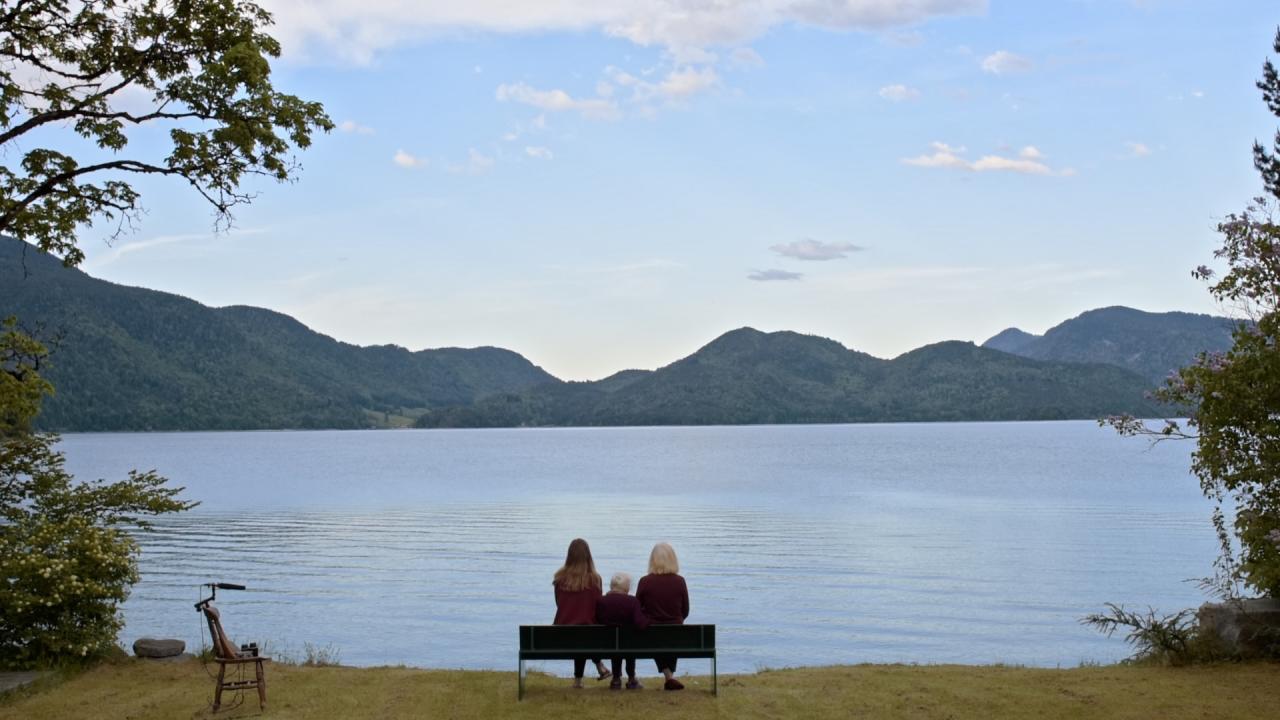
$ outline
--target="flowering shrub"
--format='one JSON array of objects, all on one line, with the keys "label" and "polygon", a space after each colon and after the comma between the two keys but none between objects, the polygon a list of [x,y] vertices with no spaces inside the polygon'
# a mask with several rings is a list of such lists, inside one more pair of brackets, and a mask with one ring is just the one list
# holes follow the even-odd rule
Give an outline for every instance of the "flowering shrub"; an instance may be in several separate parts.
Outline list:
[{"label": "flowering shrub", "polygon": [[11,320],[0,326],[0,666],[29,667],[97,656],[113,646],[122,623],[116,609],[138,578],[136,561],[137,545],[127,529],[147,527],[140,516],[179,511],[194,505],[175,498],[182,488],[165,487],[165,479],[152,472],[132,472],[125,481],[78,483],[65,471],[63,455],[52,450],[58,436],[33,432],[30,427],[43,395],[52,390],[38,372],[45,348],[16,330]]}]

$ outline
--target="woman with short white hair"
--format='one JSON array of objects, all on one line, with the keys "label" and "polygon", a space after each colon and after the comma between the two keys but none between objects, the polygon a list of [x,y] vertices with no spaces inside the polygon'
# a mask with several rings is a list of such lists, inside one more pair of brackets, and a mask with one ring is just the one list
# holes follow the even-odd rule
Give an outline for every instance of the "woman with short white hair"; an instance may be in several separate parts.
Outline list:
[{"label": "woman with short white hair", "polygon": [[[636,596],[646,616],[655,624],[683,624],[689,613],[689,600],[686,582],[679,572],[679,563],[674,550],[669,543],[659,542],[652,549],[649,562],[648,574],[641,578],[637,586]],[[684,686],[674,676],[678,660],[675,656],[664,655],[655,657],[655,664],[665,678],[664,690],[681,690]]]}]

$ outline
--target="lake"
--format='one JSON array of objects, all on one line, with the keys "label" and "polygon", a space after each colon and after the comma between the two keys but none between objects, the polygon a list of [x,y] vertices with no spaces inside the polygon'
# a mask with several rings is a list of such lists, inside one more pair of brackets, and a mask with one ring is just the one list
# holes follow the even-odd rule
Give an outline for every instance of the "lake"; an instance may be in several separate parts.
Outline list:
[{"label": "lake", "polygon": [[[652,428],[69,434],[60,443],[70,470],[81,478],[120,478],[131,468],[157,469],[203,505],[188,514],[160,519],[142,539],[141,581],[124,607],[126,645],[141,636],[176,637],[201,644],[200,582],[244,583],[250,590],[218,593],[225,625],[234,640],[264,642],[272,653],[302,657],[306,644],[333,649],[343,664],[513,669],[518,624],[550,623],[555,610],[550,580],[573,537],[587,538],[605,582],[615,570],[642,576],[654,541],[672,542],[691,590],[691,622],[718,624],[721,672],[834,663],[1010,663],[1043,666],[1115,661],[1129,653],[1121,638],[1107,639],[1077,622],[1109,601],[1173,612],[1206,600],[1189,579],[1209,574],[1216,549],[1206,501],[1188,470],[1192,445],[1123,439],[1091,422],[1040,422]],[[702,673],[706,663],[690,660],[681,668]],[[568,662],[547,664],[549,671],[567,673]]]}]

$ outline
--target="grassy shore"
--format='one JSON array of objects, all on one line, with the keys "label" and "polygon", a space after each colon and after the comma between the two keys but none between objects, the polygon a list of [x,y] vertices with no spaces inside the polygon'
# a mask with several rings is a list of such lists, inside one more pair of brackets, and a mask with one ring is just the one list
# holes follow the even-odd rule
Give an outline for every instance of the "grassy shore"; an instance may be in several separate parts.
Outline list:
[{"label": "grassy shore", "polygon": [[[517,703],[515,673],[381,668],[268,666],[269,704],[266,715],[273,718],[350,719],[442,718],[469,719],[596,717],[735,718],[978,718],[985,720],[1011,718],[1256,718],[1270,716],[1280,704],[1280,663],[1255,663],[1176,668],[1115,666],[1056,670],[1007,667],[864,665],[769,671],[746,675],[721,676],[719,698],[711,695],[708,677],[686,677],[687,691],[661,692],[655,679],[642,691],[610,692],[603,683],[575,692],[563,678],[532,674],[525,702]],[[257,700],[250,690],[239,707],[211,714],[213,682],[197,660],[170,663],[129,660],[106,664],[76,675],[51,679],[0,698],[0,717],[30,720],[71,720],[75,718],[159,719],[257,716]]]}]

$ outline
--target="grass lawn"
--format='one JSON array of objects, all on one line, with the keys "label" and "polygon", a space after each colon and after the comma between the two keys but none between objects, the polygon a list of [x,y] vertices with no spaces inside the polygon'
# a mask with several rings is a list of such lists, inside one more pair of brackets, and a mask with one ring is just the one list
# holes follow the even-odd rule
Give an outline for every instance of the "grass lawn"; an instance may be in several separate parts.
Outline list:
[{"label": "grass lawn", "polygon": [[[987,720],[1006,718],[1271,718],[1280,706],[1280,663],[1255,663],[1176,668],[1115,666],[1057,670],[991,666],[923,666],[871,665],[810,668],[721,676],[719,697],[711,696],[708,677],[684,677],[688,690],[663,693],[657,680],[649,678],[645,690],[610,692],[606,685],[592,682],[586,690],[571,690],[567,679],[536,674],[529,676],[527,699],[517,704],[515,673],[381,668],[314,667],[268,664],[269,705],[265,716],[277,718],[440,718],[473,719],[596,717],[641,718],[976,718]],[[210,713],[214,683],[198,661],[165,663],[123,659],[70,677],[51,679],[0,698],[0,719],[67,720],[78,718],[160,719],[258,716],[257,697],[249,690],[241,706]]]}]

